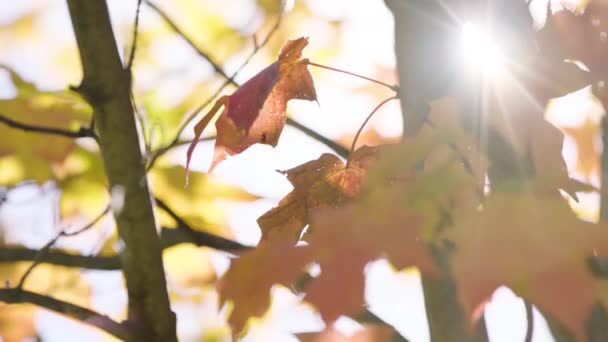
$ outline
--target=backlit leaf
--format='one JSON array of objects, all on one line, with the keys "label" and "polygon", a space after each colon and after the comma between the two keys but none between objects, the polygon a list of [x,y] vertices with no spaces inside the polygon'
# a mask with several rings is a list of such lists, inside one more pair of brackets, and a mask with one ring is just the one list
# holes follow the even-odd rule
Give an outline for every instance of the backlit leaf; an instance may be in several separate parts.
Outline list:
[{"label": "backlit leaf", "polygon": [[211,110],[195,127],[195,138],[187,152],[187,169],[193,151],[201,134],[216,112],[223,106],[225,107],[216,123],[217,137],[211,169],[228,156],[234,155],[242,152],[255,143],[259,143],[276,146],[286,120],[286,110],[287,102],[292,99],[316,100],[316,94],[312,77],[307,69],[307,59],[301,59],[302,50],[308,43],[308,38],[301,38],[286,42],[279,54],[278,60],[245,83],[231,95],[220,98]]},{"label": "backlit leaf", "polygon": [[294,187],[293,191],[284,197],[276,207],[267,212],[258,219],[262,232],[262,241],[266,242],[283,240],[295,243],[299,240],[302,230],[309,222],[309,213],[312,209],[324,207],[335,207],[351,199],[359,193],[368,168],[375,158],[376,148],[364,146],[353,153],[347,167],[337,156],[330,154],[324,154],[319,158],[283,172]]},{"label": "backlit leaf", "polygon": [[461,302],[467,314],[471,315],[486,302],[497,287],[505,285],[559,320],[574,333],[579,340],[585,340],[585,321],[591,307],[597,298],[596,284],[585,260],[592,255],[608,256],[608,237],[605,233],[607,227],[584,222],[578,219],[558,193],[549,194],[526,191],[492,193],[485,201],[482,210],[471,209],[458,214],[455,219],[455,227],[445,235],[457,245],[453,265]]}]

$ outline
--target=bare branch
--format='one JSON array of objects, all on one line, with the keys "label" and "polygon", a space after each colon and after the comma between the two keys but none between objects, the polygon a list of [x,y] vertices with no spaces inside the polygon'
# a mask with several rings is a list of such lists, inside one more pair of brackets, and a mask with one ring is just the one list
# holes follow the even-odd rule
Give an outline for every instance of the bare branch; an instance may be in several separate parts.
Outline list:
[{"label": "bare branch", "polygon": [[0,248],[0,262],[10,262],[31,261],[38,260],[39,263],[45,263],[59,265],[69,267],[77,267],[90,269],[107,270],[120,270],[121,266],[119,256],[89,256],[72,254],[58,249],[49,249],[43,256],[40,250],[27,248],[16,246],[4,246]]},{"label": "bare branch", "polygon": [[28,303],[62,314],[78,321],[100,329],[122,340],[129,340],[130,333],[124,324],[119,323],[113,320],[109,317],[96,312],[90,309],[86,308],[48,296],[16,288],[5,288],[0,290],[0,301],[11,304]]},{"label": "bare branch", "polygon": [[41,259],[46,256],[52,246],[56,243],[58,239],[64,236],[74,236],[80,234],[85,231],[91,228],[96,224],[109,212],[110,207],[108,204],[105,209],[101,213],[85,226],[72,232],[68,232],[64,230],[60,231],[57,235],[41,248],[35,257],[32,264],[30,266],[24,273],[21,278],[17,286],[18,289],[22,289],[24,284],[28,277],[37,265],[41,264]]},{"label": "bare branch", "polygon": [[169,229],[163,230],[162,236],[163,244],[165,248],[172,246],[179,243],[188,242],[194,243],[195,245],[208,247],[232,253],[238,253],[250,249],[251,247],[243,245],[235,241],[231,240],[206,232],[193,229],[190,225],[186,222],[173,210],[163,201],[159,198],[155,198],[156,204],[160,208],[173,218],[178,225],[176,229]]},{"label": "bare branch", "polygon": [[136,11],[133,28],[133,34],[131,48],[128,61],[126,66],[128,70],[131,70],[133,63],[136,51],[138,32],[139,20],[140,10],[142,2],[142,0],[137,0]]},{"label": "bare branch", "polygon": [[78,131],[73,131],[57,128],[34,125],[27,124],[10,119],[9,117],[0,113],[0,123],[3,123],[10,127],[18,129],[27,132],[48,134],[61,136],[69,138],[78,138],[89,137],[96,138],[94,132],[90,129],[85,127],[81,127]]},{"label": "bare branch", "polygon": [[[76,267],[88,269],[107,270],[121,270],[122,268],[119,255],[109,256],[90,256],[74,254],[58,249],[49,249],[43,253],[39,250],[26,248],[18,246],[4,246],[0,248],[0,263],[7,262],[37,261],[38,264],[46,263],[68,267]],[[192,228],[175,228],[163,227],[161,230],[161,241],[163,249],[167,249],[180,244],[187,243],[191,243],[200,247],[207,247],[228,253],[237,254],[253,248],[239,243],[207,232],[196,230]]]}]

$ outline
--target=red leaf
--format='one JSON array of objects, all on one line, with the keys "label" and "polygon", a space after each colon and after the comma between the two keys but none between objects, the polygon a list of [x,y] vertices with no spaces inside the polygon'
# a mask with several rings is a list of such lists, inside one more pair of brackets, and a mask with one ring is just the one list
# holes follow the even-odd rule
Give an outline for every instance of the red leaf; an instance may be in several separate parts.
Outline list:
[{"label": "red leaf", "polygon": [[303,48],[308,44],[308,38],[299,38],[285,43],[276,62],[263,70],[244,84],[230,96],[222,97],[211,110],[195,127],[195,138],[188,149],[186,170],[188,168],[192,153],[202,132],[220,107],[225,107],[216,124],[217,136],[213,159],[210,171],[228,156],[234,155],[242,152],[252,145],[258,143],[276,146],[286,120],[286,110],[287,102],[292,99],[316,100],[316,93],[312,77],[307,68],[307,59],[300,59]]}]

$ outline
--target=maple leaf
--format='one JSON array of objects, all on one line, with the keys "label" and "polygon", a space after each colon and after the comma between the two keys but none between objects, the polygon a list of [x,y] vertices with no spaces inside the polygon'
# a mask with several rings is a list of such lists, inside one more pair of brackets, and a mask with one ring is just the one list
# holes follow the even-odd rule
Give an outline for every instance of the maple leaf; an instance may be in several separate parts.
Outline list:
[{"label": "maple leaf", "polygon": [[[342,315],[353,315],[359,313],[364,305],[364,268],[367,263],[385,257],[398,268],[417,267],[426,274],[435,275],[436,269],[421,233],[421,218],[403,204],[400,188],[393,192],[385,188],[377,194],[352,203],[345,207],[317,209],[311,218],[311,228],[307,238],[308,246],[294,246],[291,242],[279,241],[263,244],[254,250],[239,257],[227,271],[220,288],[221,301],[233,300],[234,310],[229,321],[236,331],[241,331],[247,318],[253,315],[260,315],[268,308],[270,288],[274,284],[288,285],[295,282],[303,272],[303,267],[315,261],[321,266],[321,274],[300,286],[305,294],[304,299],[318,308],[325,321],[331,323]],[[339,286],[347,282],[348,287]]]},{"label": "maple leaf", "polygon": [[444,235],[455,243],[456,249],[452,262],[460,300],[466,313],[471,316],[473,323],[478,317],[472,315],[483,311],[477,309],[487,301],[497,287],[504,285],[555,317],[571,330],[582,341],[585,334],[585,319],[597,296],[596,283],[585,260],[593,255],[606,255],[608,251],[608,237],[605,233],[607,226],[593,224],[579,220],[561,196],[555,192],[549,194],[530,191],[514,191],[510,192],[493,192],[487,197],[482,210],[470,209],[455,214],[455,226]]},{"label": "maple leaf", "polygon": [[562,155],[563,139],[563,132],[544,119],[544,109],[543,105],[551,95],[545,88],[535,86],[534,80],[510,78],[502,80],[487,101],[485,116],[488,120],[485,134],[489,135],[486,142],[480,143],[480,149],[486,153],[490,162],[488,173],[493,188],[502,187],[525,186],[532,179],[544,179],[545,187],[549,189],[562,189],[576,199],[576,191],[591,190],[586,186],[571,179],[568,174],[566,164]]},{"label": "maple leaf", "polygon": [[368,168],[375,158],[377,148],[364,146],[355,151],[349,158],[349,162],[345,165],[337,156],[330,154],[323,154],[317,159],[283,172],[295,188],[279,202],[278,206],[267,212],[258,219],[258,223],[262,231],[262,241],[266,242],[283,240],[295,243],[299,240],[302,230],[309,223],[309,210],[316,208],[337,206],[353,198],[359,193]]},{"label": "maple leaf", "polygon": [[191,156],[200,136],[217,111],[224,105],[224,109],[216,123],[217,136],[211,170],[228,156],[234,155],[242,152],[252,145],[258,143],[276,146],[286,120],[286,110],[287,102],[292,99],[299,99],[312,101],[316,100],[316,93],[312,77],[307,68],[308,59],[301,59],[302,50],[308,43],[308,38],[300,38],[287,41],[280,51],[277,61],[260,72],[245,83],[231,95],[220,98],[206,116],[201,119],[194,128],[195,138],[187,150],[187,171]]},{"label": "maple leaf", "polygon": [[[422,224],[420,216],[408,208],[402,200],[403,194],[400,189],[381,189],[345,207],[336,209],[332,208],[317,211],[313,216],[310,232],[307,236],[308,248],[313,250],[322,273],[305,287],[306,296],[303,298],[317,307],[326,322],[333,322],[343,314],[357,314],[364,304],[364,282],[363,269],[368,262],[385,257],[398,269],[415,266],[426,274],[436,275],[436,269],[421,233]],[[340,283],[349,283],[348,289],[335,285]]]},{"label": "maple leaf", "polygon": [[304,271],[304,267],[311,262],[311,255],[308,249],[286,245],[274,245],[269,247],[257,248],[243,254],[237,259],[233,261],[229,269],[219,283],[220,305],[229,300],[233,302],[234,308],[229,318],[229,322],[233,330],[237,333],[242,331],[250,316],[260,316],[268,309],[270,302],[270,289],[275,284],[282,284],[290,287]]},{"label": "maple leaf", "polygon": [[423,217],[423,236],[430,238],[442,224],[445,219],[445,211],[470,206],[475,207],[479,204],[482,197],[488,163],[487,159],[476,145],[476,141],[461,127],[458,103],[452,98],[442,98],[431,103],[431,111],[427,120],[416,136],[404,138],[401,143],[379,149],[377,160],[369,170],[365,189],[380,189],[389,187],[402,192],[401,202],[407,203],[410,208]]},{"label": "maple leaf", "polygon": [[593,82],[593,92],[602,102],[604,107],[608,107],[608,93],[605,83],[608,79],[608,69],[605,62],[608,57],[608,47],[606,43],[606,32],[608,28],[608,7],[603,1],[591,1],[581,15],[568,10],[562,10],[551,14],[548,6],[548,14],[546,24],[537,34],[537,40],[546,57],[563,61],[564,59],[582,61],[590,72],[589,76]]}]

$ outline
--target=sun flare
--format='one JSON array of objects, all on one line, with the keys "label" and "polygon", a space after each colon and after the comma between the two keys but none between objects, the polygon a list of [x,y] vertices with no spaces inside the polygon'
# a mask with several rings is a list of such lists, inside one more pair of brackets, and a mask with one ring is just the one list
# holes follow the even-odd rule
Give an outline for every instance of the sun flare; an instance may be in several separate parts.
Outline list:
[{"label": "sun flare", "polygon": [[466,22],[463,26],[462,31],[462,52],[466,65],[474,71],[483,73],[484,76],[496,77],[504,70],[505,64],[505,59],[498,45],[477,26],[470,22]]}]

